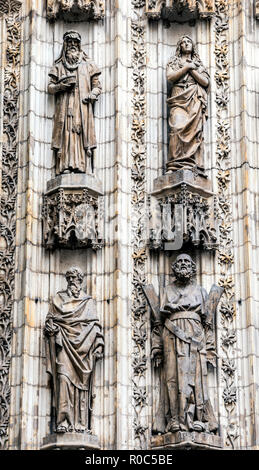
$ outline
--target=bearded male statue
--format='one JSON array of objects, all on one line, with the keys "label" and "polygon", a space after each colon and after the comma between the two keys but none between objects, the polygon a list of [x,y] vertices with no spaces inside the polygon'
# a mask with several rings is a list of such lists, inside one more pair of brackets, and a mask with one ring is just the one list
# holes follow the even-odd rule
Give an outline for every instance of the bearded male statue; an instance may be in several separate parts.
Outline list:
[{"label": "bearded male statue", "polygon": [[45,327],[47,366],[47,372],[52,376],[52,385],[53,411],[55,423],[55,431],[59,433],[72,432],[90,432],[90,426],[93,375],[96,361],[102,357],[104,344],[101,326],[98,319],[94,300],[82,290],[83,274],[80,269],[73,267],[66,271],[67,289],[56,294],[51,303],[49,312],[46,319]]},{"label": "bearded male statue", "polygon": [[50,79],[48,89],[49,93],[55,95],[55,108],[54,123],[52,139],[52,148],[54,152],[56,160],[56,174],[73,172],[90,173],[93,171],[93,151],[96,147],[93,107],[101,92],[101,85],[99,79],[101,72],[92,60],[81,50],[81,37],[79,33],[75,31],[69,31],[64,34],[63,41],[63,46],[60,57],[56,61],[49,73]]},{"label": "bearded male statue", "polygon": [[196,265],[188,254],[180,254],[172,265],[172,269],[175,279],[164,290],[160,305],[149,285],[143,288],[155,317],[153,322],[151,356],[155,363],[156,369],[162,365],[162,375],[164,384],[163,391],[159,399],[159,404],[154,414],[153,432],[166,432],[189,431],[216,433],[218,426],[208,394],[207,379],[207,361],[216,366],[215,340],[213,328],[214,322],[214,317],[219,300],[223,292],[223,288],[213,285],[209,295],[204,288],[196,284],[193,278],[196,271]]}]

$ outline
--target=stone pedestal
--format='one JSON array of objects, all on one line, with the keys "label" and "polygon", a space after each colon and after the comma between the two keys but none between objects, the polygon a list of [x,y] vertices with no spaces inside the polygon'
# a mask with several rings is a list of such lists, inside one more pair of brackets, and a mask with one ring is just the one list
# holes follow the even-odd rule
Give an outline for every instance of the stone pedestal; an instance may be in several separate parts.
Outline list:
[{"label": "stone pedestal", "polygon": [[95,249],[102,247],[102,230],[101,225],[103,221],[102,214],[102,187],[100,182],[94,175],[79,173],[74,173],[70,174],[62,174],[47,182],[47,191],[44,196],[42,213],[43,217],[43,238],[45,247],[51,249],[56,247],[73,248],[91,247]]},{"label": "stone pedestal", "polygon": [[99,450],[100,448],[99,441],[97,436],[91,434],[85,433],[68,433],[60,434],[51,434],[43,439],[43,443],[40,450]]},{"label": "stone pedestal", "polygon": [[161,435],[153,436],[151,439],[151,448],[154,450],[158,449],[169,450],[171,449],[176,450],[221,450],[223,446],[223,442],[221,437],[216,435],[207,433],[189,432],[184,432],[180,431],[175,433],[168,433]]},{"label": "stone pedestal", "polygon": [[150,245],[151,249],[178,250],[182,247],[184,243],[189,243],[196,247],[202,245],[204,249],[210,250],[217,248],[217,237],[216,220],[217,218],[214,195],[212,191],[210,180],[197,174],[190,170],[179,170],[159,177],[154,180],[154,188],[151,194],[150,205],[151,224]]}]

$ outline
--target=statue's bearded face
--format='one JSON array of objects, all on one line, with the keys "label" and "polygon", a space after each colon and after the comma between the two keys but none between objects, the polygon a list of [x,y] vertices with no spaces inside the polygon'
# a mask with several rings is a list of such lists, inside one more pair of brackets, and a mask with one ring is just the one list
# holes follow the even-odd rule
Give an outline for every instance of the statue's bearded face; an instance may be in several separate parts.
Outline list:
[{"label": "statue's bearded face", "polygon": [[65,54],[66,58],[69,63],[74,64],[78,62],[80,56],[80,52],[81,48],[80,42],[78,39],[70,38],[66,40],[66,49]]},{"label": "statue's bearded face", "polygon": [[69,294],[75,297],[79,297],[81,289],[82,281],[80,277],[75,273],[72,273],[66,276],[68,285],[67,289],[69,293]]},{"label": "statue's bearded face", "polygon": [[181,255],[182,256],[178,257],[172,267],[174,273],[177,279],[181,281],[182,282],[186,281],[187,282],[192,277],[194,273],[193,262],[189,256]]}]

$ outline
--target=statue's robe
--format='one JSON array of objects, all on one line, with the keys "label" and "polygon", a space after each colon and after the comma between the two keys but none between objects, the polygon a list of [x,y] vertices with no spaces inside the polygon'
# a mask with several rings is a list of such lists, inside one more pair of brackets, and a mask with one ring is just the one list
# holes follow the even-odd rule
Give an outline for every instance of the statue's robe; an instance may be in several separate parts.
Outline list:
[{"label": "statue's robe", "polygon": [[[207,117],[207,90],[196,81],[189,72],[178,81],[174,83],[171,91],[171,95],[167,101],[169,108],[169,126],[170,130],[169,143],[169,150],[167,166],[167,170],[178,170],[184,168],[189,169],[196,168],[203,172],[204,170],[203,145],[204,140],[203,133],[204,122]],[[207,72],[201,65],[197,70],[204,78],[209,79]],[[167,76],[168,78],[172,70],[169,62],[167,69]],[[174,67],[174,71],[180,70],[180,63],[178,67]]]},{"label": "statue's robe", "polygon": [[68,424],[72,426],[76,429],[88,429],[89,423],[89,410],[91,398],[91,385],[92,375],[95,365],[94,353],[97,349],[102,352],[104,343],[101,330],[101,326],[97,317],[95,303],[92,298],[81,291],[79,298],[69,297],[66,291],[57,293],[53,300],[46,320],[46,324],[50,323],[52,327],[58,328],[58,333],[53,337],[55,342],[55,351],[51,346],[51,337],[47,339],[47,372],[52,375],[56,373],[56,403],[53,404],[56,407],[57,425],[66,419]]},{"label": "statue's robe", "polygon": [[[93,150],[96,146],[96,137],[94,124],[93,103],[84,104],[83,99],[87,98],[91,92],[97,97],[101,92],[101,86],[99,81],[100,69],[83,53],[82,60],[74,71],[67,68],[62,58],[58,59],[52,68],[49,73],[50,79],[49,88],[49,92],[55,94],[55,110],[53,131],[52,138],[52,148],[56,154],[56,174],[64,172],[65,170],[79,172],[91,172],[91,164],[87,152]],[[67,91],[59,91],[59,82],[62,77],[72,74],[76,76],[76,86]]]},{"label": "statue's robe", "polygon": [[152,336],[152,350],[160,350],[163,357],[163,380],[165,384],[164,396],[160,396],[158,408],[153,427],[154,432],[164,432],[166,427],[165,417],[168,424],[171,419],[178,422],[182,430],[193,430],[193,421],[207,423],[208,431],[215,431],[218,427],[208,395],[207,384],[207,346],[211,357],[213,347],[212,334],[206,334],[204,326],[207,318],[210,323],[211,319],[207,309],[208,297],[206,290],[196,284],[192,283],[180,290],[176,284],[170,284],[165,288],[161,304],[161,313],[168,308],[168,313],[164,316],[165,320],[161,328],[154,328]]}]

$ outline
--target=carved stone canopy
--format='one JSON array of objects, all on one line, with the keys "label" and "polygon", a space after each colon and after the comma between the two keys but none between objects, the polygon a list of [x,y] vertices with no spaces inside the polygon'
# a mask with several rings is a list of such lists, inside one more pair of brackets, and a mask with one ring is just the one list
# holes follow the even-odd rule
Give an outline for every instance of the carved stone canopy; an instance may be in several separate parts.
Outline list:
[{"label": "carved stone canopy", "polygon": [[185,22],[199,18],[205,19],[209,19],[215,14],[215,9],[214,0],[146,0],[146,14],[150,19],[157,20],[161,18],[169,22]]},{"label": "carved stone canopy", "polygon": [[208,179],[195,174],[192,170],[179,170],[172,173],[161,176],[154,180],[154,188],[151,194],[150,203],[150,219],[151,225],[149,245],[151,249],[160,250],[177,250],[181,249],[183,245],[187,243],[197,247],[201,246],[207,250],[215,250],[217,246],[217,218],[214,195],[211,189],[211,183]]},{"label": "carved stone canopy", "polygon": [[65,20],[74,21],[101,20],[104,16],[104,0],[47,0],[47,16],[49,20],[56,20],[57,18],[61,18]]},{"label": "carved stone canopy", "polygon": [[43,218],[43,243],[46,248],[53,249],[59,247],[74,249],[73,248],[91,247],[94,249],[102,248],[103,244],[101,232],[102,210],[102,191],[100,182],[94,175],[80,174],[66,174],[60,175],[47,183],[47,191],[44,197],[42,214]]}]

